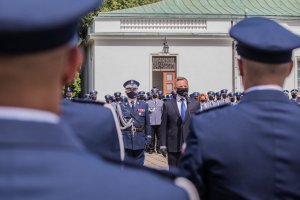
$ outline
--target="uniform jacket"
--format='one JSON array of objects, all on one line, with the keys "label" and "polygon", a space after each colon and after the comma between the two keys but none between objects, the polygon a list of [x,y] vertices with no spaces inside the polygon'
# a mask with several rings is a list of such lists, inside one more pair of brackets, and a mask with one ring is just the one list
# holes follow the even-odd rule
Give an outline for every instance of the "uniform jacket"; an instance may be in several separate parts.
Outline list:
[{"label": "uniform jacket", "polygon": [[207,108],[211,108],[217,106],[218,105],[217,101],[210,100],[206,103],[207,107]]},{"label": "uniform jacket", "polygon": [[88,150],[98,155],[111,155],[115,157],[120,158],[120,148],[123,148],[123,146],[120,147],[120,142],[122,142],[122,136],[119,140],[118,134],[113,116],[111,111],[107,108],[102,105],[89,102],[75,102],[66,100],[62,100],[62,104],[61,119],[72,128],[77,137],[81,140]]},{"label": "uniform jacket", "polygon": [[[157,97],[154,101],[154,99],[152,99],[148,101],[147,100],[148,107],[149,105],[150,122],[151,125],[159,125],[161,124],[161,120],[163,108],[163,101],[158,99]],[[154,103],[154,102],[156,99],[156,103]]]},{"label": "uniform jacket", "polygon": [[160,138],[160,146],[166,146],[169,153],[170,152],[180,152],[180,150],[185,139],[189,131],[189,128],[190,118],[196,111],[200,109],[200,103],[192,98],[188,98],[187,105],[186,114],[183,122],[181,118],[179,110],[178,109],[176,99],[172,99],[165,102],[164,103],[163,109],[162,122],[160,128],[161,137]]},{"label": "uniform jacket", "polygon": [[[123,199],[140,200],[150,200],[181,199],[185,200],[189,199],[187,193],[182,189],[178,187],[169,179],[158,176],[151,172],[130,167],[110,162],[99,157],[94,156],[86,151],[68,127],[62,123],[56,124],[0,119],[0,199],[49,200],[73,200],[94,199],[117,200]],[[146,188],[142,183],[149,184]]]},{"label": "uniform jacket", "polygon": [[181,159],[180,167],[185,176],[186,176],[195,183],[200,193],[203,200],[208,199],[221,199],[225,200],[240,199],[300,199],[300,161],[299,157],[300,147],[300,108],[293,104],[281,91],[269,90],[262,90],[260,91],[252,91],[245,94],[240,102],[234,106],[229,106],[209,111],[195,115],[191,122],[191,132],[187,139],[187,148]]},{"label": "uniform jacket", "polygon": [[[137,100],[135,104],[134,109],[133,111],[129,102],[126,102],[120,103],[121,108],[123,115],[126,120],[130,120],[131,118],[135,119],[133,121],[133,126],[136,128],[142,128],[145,130],[138,132],[132,133],[132,131],[130,130],[126,130],[122,131],[123,135],[124,145],[125,149],[137,150],[145,148],[146,136],[151,136],[151,130],[149,113],[148,109],[148,105],[146,102]],[[130,129],[132,128],[127,128]]]}]

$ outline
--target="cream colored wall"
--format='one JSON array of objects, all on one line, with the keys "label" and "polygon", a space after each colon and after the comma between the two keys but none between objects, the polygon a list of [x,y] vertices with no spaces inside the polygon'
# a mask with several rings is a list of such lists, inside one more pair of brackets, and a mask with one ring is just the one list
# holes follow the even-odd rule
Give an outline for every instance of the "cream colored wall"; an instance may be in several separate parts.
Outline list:
[{"label": "cream colored wall", "polygon": [[[123,83],[129,79],[135,79],[141,82],[140,90],[148,91],[152,88],[151,55],[162,51],[163,36],[160,38],[147,37],[149,38],[134,37],[128,38],[124,36],[117,39],[108,39],[104,37],[99,38],[95,37],[94,57],[94,86],[99,92],[100,99],[107,94],[111,94],[116,91],[123,92]],[[224,39],[213,38],[209,39],[188,39],[181,37],[179,33],[175,39],[167,38],[171,53],[178,55],[178,69],[177,74],[188,78],[190,82],[190,92],[196,91],[205,92],[209,90],[216,91],[225,88],[232,90],[232,41],[230,38]],[[100,32],[120,32],[120,20],[96,20],[94,29],[95,33]],[[207,20],[207,32],[213,34],[226,33],[231,26],[230,20],[225,21]],[[285,84],[284,88],[290,90],[297,87],[297,67],[295,62],[295,67]],[[296,21],[281,21],[282,24],[299,35],[300,33],[300,23]],[[239,92],[243,90],[237,69],[235,69],[236,79],[236,88]],[[300,48],[294,52],[293,60],[296,61],[297,56],[300,60]]]}]

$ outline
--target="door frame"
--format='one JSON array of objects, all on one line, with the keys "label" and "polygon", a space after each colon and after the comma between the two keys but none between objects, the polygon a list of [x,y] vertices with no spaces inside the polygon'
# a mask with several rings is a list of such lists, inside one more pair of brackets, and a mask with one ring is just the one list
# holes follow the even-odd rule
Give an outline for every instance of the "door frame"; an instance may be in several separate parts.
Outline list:
[{"label": "door frame", "polygon": [[171,54],[173,53],[168,54],[156,53],[151,53],[149,56],[149,61],[150,59],[149,64],[150,62],[149,67],[149,75],[150,73],[149,80],[149,87],[148,89],[150,92],[153,86],[152,83],[153,82],[152,67],[153,67],[152,64],[152,57],[154,56],[158,56],[167,57],[172,56],[176,57],[176,67],[175,71],[176,75],[175,77],[176,79],[179,75],[179,54]]}]

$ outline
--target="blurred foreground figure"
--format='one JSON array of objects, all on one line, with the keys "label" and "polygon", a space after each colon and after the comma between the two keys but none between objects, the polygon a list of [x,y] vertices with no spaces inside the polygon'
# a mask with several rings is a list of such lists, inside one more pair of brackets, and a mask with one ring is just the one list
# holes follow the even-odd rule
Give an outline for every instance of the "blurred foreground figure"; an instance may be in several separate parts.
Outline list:
[{"label": "blurred foreground figure", "polygon": [[[76,1],[72,0],[62,0],[58,1],[48,0],[29,0],[25,1],[17,0],[1,0],[0,7],[0,86],[1,90],[0,101],[0,199],[15,199],[48,200],[61,199],[65,200],[102,199],[110,200],[123,199],[152,199],[198,199],[192,191],[188,192],[176,186],[170,178],[160,177],[150,172],[120,165],[103,158],[94,156],[84,148],[69,127],[59,119],[62,86],[72,81],[82,62],[82,52],[77,46],[76,31],[81,17],[99,6],[99,2],[95,0]],[[190,184],[181,178],[176,180],[176,185]],[[147,182],[147,187],[143,184]]]},{"label": "blurred foreground figure", "polygon": [[124,160],[124,148],[122,134],[119,128],[117,123],[116,125],[117,117],[114,118],[115,112],[112,107],[104,102],[87,100],[73,99],[71,101],[63,100],[62,103],[61,120],[70,126],[76,135],[83,143],[86,148],[91,152],[97,155],[101,155],[113,157],[119,159]]},{"label": "blurred foreground figure", "polygon": [[230,35],[238,42],[237,51],[240,56],[238,62],[240,73],[245,91],[244,95],[240,102],[234,106],[223,105],[218,108],[211,109],[195,115],[191,122],[191,131],[187,139],[186,151],[181,158],[180,167],[183,173],[196,184],[202,200],[213,199],[231,200],[236,199],[300,199],[300,161],[299,157],[300,145],[300,109],[286,97],[282,90],[283,83],[292,70],[292,50],[300,46],[300,37],[290,32],[272,20],[257,17],[243,20],[235,25],[230,31]]}]

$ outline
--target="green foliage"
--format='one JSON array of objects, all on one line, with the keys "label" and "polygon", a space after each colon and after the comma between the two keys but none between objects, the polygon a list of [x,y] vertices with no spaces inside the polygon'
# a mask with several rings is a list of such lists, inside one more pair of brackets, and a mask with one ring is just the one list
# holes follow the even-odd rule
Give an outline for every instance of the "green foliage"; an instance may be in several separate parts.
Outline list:
[{"label": "green foliage", "polygon": [[79,93],[80,95],[81,89],[81,82],[80,75],[81,74],[77,73],[74,81],[72,85],[73,93],[73,97],[78,97]]},{"label": "green foliage", "polygon": [[[92,23],[94,19],[94,17],[98,15],[101,12],[108,12],[114,10],[130,8],[144,5],[157,2],[161,0],[104,0],[103,5],[102,7],[88,14],[88,15],[81,19],[80,29],[79,30],[79,34],[81,42],[80,43],[84,46],[86,45],[88,33],[88,28]],[[74,92],[73,96],[77,96],[79,95],[81,90],[80,83],[80,78],[78,73],[74,82],[71,86]]]},{"label": "green foliage", "polygon": [[76,75],[73,83],[69,85],[67,85],[62,88],[62,93],[64,97],[65,95],[65,87],[70,86],[72,88],[73,92],[72,98],[73,97],[78,97],[81,91],[81,82],[80,75],[78,72]]},{"label": "green foliage", "polygon": [[106,12],[114,10],[130,8],[138,6],[140,6],[152,3],[158,2],[160,0],[105,0],[102,9],[101,7],[101,12]]},{"label": "green foliage", "polygon": [[88,28],[91,24],[93,22],[93,18],[99,14],[101,12],[108,12],[114,10],[130,8],[144,5],[157,2],[161,0],[104,0],[103,5],[102,7],[90,13],[81,20],[81,23],[79,33],[80,38],[84,46],[86,43],[86,41],[88,32]]}]

